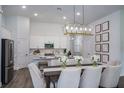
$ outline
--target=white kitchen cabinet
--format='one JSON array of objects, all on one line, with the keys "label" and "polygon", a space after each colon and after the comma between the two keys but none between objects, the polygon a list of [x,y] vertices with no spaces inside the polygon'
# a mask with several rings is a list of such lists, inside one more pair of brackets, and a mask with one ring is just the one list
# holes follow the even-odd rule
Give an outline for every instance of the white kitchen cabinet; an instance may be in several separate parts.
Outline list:
[{"label": "white kitchen cabinet", "polygon": [[44,48],[44,44],[47,43],[54,43],[54,48],[67,48],[67,41],[68,41],[67,37],[60,37],[46,36],[31,36],[30,39],[30,48]]},{"label": "white kitchen cabinet", "polygon": [[7,29],[9,29],[12,33],[12,38],[14,41],[14,69],[18,69],[26,67],[29,62],[28,60],[29,58],[28,59],[29,55],[29,42],[30,28],[29,30],[30,26],[30,19],[26,17],[18,16],[8,16],[4,19],[6,19],[6,25]]},{"label": "white kitchen cabinet", "polygon": [[22,68],[27,67],[27,66],[29,63],[29,39],[30,31],[29,27],[30,29],[29,25],[30,27],[30,22],[29,18],[23,17],[18,17],[17,24],[18,25],[17,32],[16,37],[17,35],[16,40],[16,50],[17,48],[16,53],[17,54],[16,59],[17,63],[16,64],[16,69],[18,69]]}]

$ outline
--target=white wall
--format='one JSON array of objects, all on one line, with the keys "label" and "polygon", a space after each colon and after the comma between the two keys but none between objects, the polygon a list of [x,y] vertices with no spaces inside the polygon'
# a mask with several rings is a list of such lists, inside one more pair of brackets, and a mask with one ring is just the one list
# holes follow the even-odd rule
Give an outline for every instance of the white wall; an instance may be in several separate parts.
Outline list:
[{"label": "white wall", "polygon": [[[83,36],[83,42],[82,40],[83,45],[82,43],[83,50],[82,48],[83,55],[86,59],[87,58],[91,57],[94,53],[94,36]],[[92,33],[93,33],[93,32],[92,31]]]},{"label": "white wall", "polygon": [[67,48],[69,47],[69,43],[68,36],[65,36],[63,33],[63,25],[59,24],[47,23],[31,22],[31,31],[30,44],[30,48],[44,48],[44,43],[48,43],[49,42],[54,43],[55,48]]},{"label": "white wall", "polygon": [[[120,52],[120,11],[118,11],[116,12],[111,14],[107,16],[92,23],[89,25],[93,28],[94,34],[95,32],[95,25],[100,24],[106,21],[109,21],[110,23],[110,30],[109,31],[110,35],[110,39],[109,43],[110,45],[109,50],[110,48],[109,56],[110,54],[110,60],[111,62],[116,60],[120,61],[120,55],[121,57]],[[94,41],[94,45],[95,46],[95,43]],[[95,35],[94,38],[95,40]],[[95,51],[95,48],[95,47],[94,48]],[[96,53],[94,52],[96,51],[93,52]]]}]

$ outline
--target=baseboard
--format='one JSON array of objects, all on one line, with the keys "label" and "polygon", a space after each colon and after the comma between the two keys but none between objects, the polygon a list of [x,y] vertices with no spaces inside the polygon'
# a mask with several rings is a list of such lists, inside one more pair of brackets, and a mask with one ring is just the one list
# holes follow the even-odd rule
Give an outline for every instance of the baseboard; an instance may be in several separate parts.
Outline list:
[{"label": "baseboard", "polygon": [[20,66],[14,66],[14,70],[17,70],[28,67],[26,66],[22,66],[24,65]]}]

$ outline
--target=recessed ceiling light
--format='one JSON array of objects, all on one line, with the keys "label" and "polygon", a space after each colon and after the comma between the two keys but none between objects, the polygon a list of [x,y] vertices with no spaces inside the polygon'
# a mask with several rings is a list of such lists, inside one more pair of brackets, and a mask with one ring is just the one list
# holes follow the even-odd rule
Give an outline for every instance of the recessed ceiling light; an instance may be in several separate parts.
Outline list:
[{"label": "recessed ceiling light", "polygon": [[63,19],[67,19],[67,17],[65,16],[63,16]]},{"label": "recessed ceiling light", "polygon": [[21,7],[24,9],[27,7],[24,5]]},{"label": "recessed ceiling light", "polygon": [[62,8],[57,8],[58,11],[62,11]]},{"label": "recessed ceiling light", "polygon": [[78,12],[75,14],[79,16],[81,14]]},{"label": "recessed ceiling light", "polygon": [[34,13],[34,16],[38,16],[38,13]]}]

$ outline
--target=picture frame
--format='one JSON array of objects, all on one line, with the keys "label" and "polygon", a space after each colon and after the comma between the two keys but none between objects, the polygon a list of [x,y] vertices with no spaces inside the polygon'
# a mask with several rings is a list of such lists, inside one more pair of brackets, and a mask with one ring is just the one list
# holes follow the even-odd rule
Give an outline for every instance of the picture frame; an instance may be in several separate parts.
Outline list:
[{"label": "picture frame", "polygon": [[101,42],[101,34],[97,34],[95,37],[95,39],[96,43]]},{"label": "picture frame", "polygon": [[95,47],[95,51],[97,52],[101,52],[101,44],[96,44]]},{"label": "picture frame", "polygon": [[99,24],[95,26],[95,31],[96,33],[100,33],[101,31],[101,24]]},{"label": "picture frame", "polygon": [[109,51],[109,43],[103,43],[101,47],[102,52],[106,52],[107,54]]},{"label": "picture frame", "polygon": [[105,63],[109,62],[109,54],[102,54],[102,62]]},{"label": "picture frame", "polygon": [[102,31],[106,31],[109,30],[109,21],[105,21],[107,22],[102,23],[102,28],[101,26],[102,30]]},{"label": "picture frame", "polygon": [[101,54],[97,53],[95,54],[99,57],[99,61],[97,62],[101,62]]},{"label": "picture frame", "polygon": [[105,32],[107,33],[103,33],[101,36],[101,41],[104,42],[108,42],[109,40],[109,32]]}]

